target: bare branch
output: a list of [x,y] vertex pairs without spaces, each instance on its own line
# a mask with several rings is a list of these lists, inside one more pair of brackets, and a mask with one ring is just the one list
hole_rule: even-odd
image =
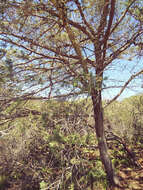
[[103,107],[105,108],[110,104],[116,100],[124,91],[131,81],[137,77],[138,76],[143,74],[143,68],[142,70],[134,74],[129,78],[121,89],[119,93],[111,100]]

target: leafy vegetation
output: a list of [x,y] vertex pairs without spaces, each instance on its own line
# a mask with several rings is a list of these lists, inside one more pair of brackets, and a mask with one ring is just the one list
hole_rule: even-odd
[[[52,189],[68,190],[78,190],[83,189],[91,190],[108,189],[109,185],[106,176],[100,157],[98,149],[98,144],[92,122],[93,118],[92,114],[91,101],[83,99],[78,101],[67,101],[63,102],[55,101],[29,101],[24,104],[12,105],[6,110],[6,114],[13,109],[13,113],[18,113],[19,115],[10,122],[12,127],[6,135],[0,137],[0,188],[3,189],[41,190]],[[105,118],[106,136],[113,165],[116,167],[116,172],[119,177],[121,186],[115,189],[143,189],[142,178],[143,157],[142,144],[143,138],[142,133],[138,133],[138,137],[136,140],[134,134],[136,130],[134,123],[134,120],[131,120],[133,114],[139,113],[138,120],[142,122],[141,108],[143,104],[141,105],[142,95],[140,95],[121,101],[123,102],[116,102],[108,107],[104,110]],[[107,131],[110,123],[113,131]],[[128,128],[132,128],[129,133],[124,134]],[[130,115],[128,109],[134,110]],[[28,111],[28,110],[39,110],[36,112]],[[120,126],[125,126],[122,130],[122,134]],[[124,108],[125,102],[127,107]],[[139,103],[140,107],[136,107]],[[114,122],[118,119],[118,123]],[[124,111],[121,115],[121,110]],[[139,132],[143,129],[141,128]]]
[[[143,29],[142,2],[138,0],[68,0],[1,0],[0,5],[0,105],[0,120],[2,144],[4,142],[6,154],[2,154],[2,159],[5,163],[3,168],[12,168],[8,170],[4,169],[1,176],[2,186],[6,183],[8,177],[19,179],[21,184],[20,188],[44,188],[78,189],[95,188],[96,179],[105,180],[104,171],[106,175],[105,186],[107,186],[109,181],[110,186],[119,187],[121,182],[117,177],[113,164],[121,163],[112,158],[120,152],[119,158],[128,159],[128,164],[136,167],[140,167],[132,150],[128,143],[134,146],[133,142],[142,143],[142,120],[141,116],[142,112],[142,107],[138,108],[142,100],[132,100],[133,104],[126,102],[120,105],[117,99],[126,89],[141,89],[141,84],[143,71],[141,59],[143,50]],[[53,168],[51,174],[44,174],[46,164],[41,164],[43,169],[39,168],[38,162],[43,158],[37,158],[45,153],[51,161],[48,166]],[[106,90],[107,94],[111,90],[117,94],[107,103],[113,103],[109,109],[103,109],[103,95]],[[108,151],[108,146],[113,148],[117,147],[117,142],[121,145],[118,152]],[[88,156],[96,153],[95,167]],[[87,159],[84,160],[84,148],[87,149]],[[112,107],[117,107],[116,112],[112,111]],[[96,164],[100,168],[100,172],[97,172]],[[99,155],[98,155],[95,147],[99,148]],[[68,146],[70,157],[66,152]],[[90,98],[87,105],[85,99]],[[124,105],[128,108],[128,112],[124,109]],[[122,111],[118,115],[118,107]],[[42,151],[46,145],[46,153]],[[91,164],[93,169],[87,170]],[[79,101],[73,101],[75,97]],[[91,139],[95,139],[93,145]],[[81,97],[85,98],[80,102]],[[92,146],[95,148],[92,153]],[[32,160],[37,160],[33,164]],[[23,171],[19,172],[22,167]],[[6,146],[9,142],[10,146]],[[120,74],[123,74],[121,79]],[[67,180],[66,175],[69,176]]]
[[133,96],[129,98],[125,99],[121,102],[115,102],[110,105],[109,106],[106,110],[105,113],[106,116],[110,121],[111,126],[113,126],[114,132],[123,138],[131,142],[137,143],[138,142],[142,143],[142,141],[143,135],[142,137],[143,129],[143,125],[142,114],[143,106],[142,108],[143,102],[143,96],[141,95],[137,95],[139,96]]

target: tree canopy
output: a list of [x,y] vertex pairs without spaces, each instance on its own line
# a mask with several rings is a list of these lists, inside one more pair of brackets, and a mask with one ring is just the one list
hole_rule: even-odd
[[[6,88],[10,90],[7,97],[3,94],[1,101],[8,102],[17,100],[34,99],[64,98],[78,96],[82,94],[90,96],[92,100],[94,113],[95,127],[100,152],[100,156],[109,180],[112,184],[116,184],[115,177],[111,161],[108,154],[106,141],[104,131],[102,101],[102,91],[111,88],[120,88],[120,90],[110,103],[118,98],[122,92],[126,89],[132,81],[143,74],[143,70],[142,65],[130,62],[131,58],[139,58],[142,56],[143,44],[143,13],[142,2],[139,0],[128,0],[124,1],[118,0],[64,0],[29,0],[25,1],[21,0],[5,0],[0,3],[1,14],[0,17],[0,43],[1,47],[0,52],[1,59],[0,64],[1,80],[2,88]],[[120,68],[122,59],[128,59],[128,61],[123,69],[127,69],[130,74],[127,80],[124,80],[118,75],[113,78],[112,69],[116,71]],[[107,76],[106,71],[110,71]]]
[[[79,1],[75,0],[73,1],[2,1],[0,6],[2,10],[1,17],[0,31],[1,53],[1,65],[7,72],[6,78],[9,78],[9,85],[18,87],[23,92],[16,95],[31,97],[31,95],[36,95],[48,98],[61,95],[62,96],[84,94],[90,94],[91,86],[96,84],[98,87],[98,81],[103,80],[108,84],[107,81],[113,76],[103,77],[98,77],[96,72],[98,66],[97,62],[101,62],[101,72],[106,71],[117,60],[126,58],[130,59],[134,56],[141,54],[142,48],[142,21],[143,23],[141,2],[136,0],[132,1],[104,1]],[[134,74],[131,79],[132,79],[143,72],[141,70],[140,73]],[[125,81],[125,87],[129,83]],[[130,63],[126,66],[130,68]]]

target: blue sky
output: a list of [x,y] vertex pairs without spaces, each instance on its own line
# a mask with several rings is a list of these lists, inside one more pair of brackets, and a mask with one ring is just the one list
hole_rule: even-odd
[[[143,58],[135,58],[130,61],[126,59],[119,60],[114,62],[108,69],[109,70],[105,71],[105,75],[103,76],[107,76],[108,80],[106,81],[105,82],[106,86],[123,86],[126,81],[130,78],[132,74],[134,74],[142,69],[143,69]],[[119,100],[138,94],[143,93],[143,87],[142,89],[143,81],[143,76],[139,76],[139,77],[132,81],[126,89],[121,95],[118,99]],[[118,94],[121,88],[110,88],[108,89],[103,91],[103,99],[111,99],[116,95]]]

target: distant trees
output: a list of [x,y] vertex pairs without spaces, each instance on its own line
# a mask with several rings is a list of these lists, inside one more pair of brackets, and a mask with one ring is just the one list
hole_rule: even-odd
[[4,101],[32,99],[67,98],[81,95],[82,94],[90,96],[93,104],[95,124],[95,129],[98,141],[101,159],[106,171],[108,179],[112,184],[116,184],[115,176],[111,161],[109,157],[104,133],[102,99],[102,91],[113,87],[121,87],[120,90],[111,102],[117,99],[133,79],[142,74],[143,70],[139,63],[134,71],[129,61],[126,66],[127,70],[133,71],[126,81],[119,80],[118,75],[115,81],[112,75],[112,71],[108,73],[108,78],[105,73],[113,67],[116,71],[120,66],[120,60],[127,58],[129,60],[134,56],[142,54],[143,22],[141,4],[140,0],[126,0],[125,2],[118,0],[95,0],[84,1],[74,0],[54,0],[46,1],[47,0],[38,1],[8,0],[0,3],[0,8],[2,11],[0,17],[0,44],[6,46],[1,49],[6,52],[3,58],[8,67],[7,73],[10,79],[11,88],[19,90],[11,97],[3,97]]

